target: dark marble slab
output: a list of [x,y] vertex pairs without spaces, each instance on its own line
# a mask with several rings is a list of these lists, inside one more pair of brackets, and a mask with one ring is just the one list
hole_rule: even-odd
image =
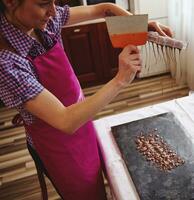
[[[190,139],[186,136],[185,131],[183,127],[175,116],[171,113],[165,113],[159,115],[128,123],[113,127],[112,128],[113,135],[118,145],[126,164],[141,200],[189,200],[194,199],[194,148],[193,144]],[[159,169],[154,165],[147,161],[136,149],[136,145],[135,140],[136,136],[140,134],[140,132],[147,133],[156,128],[158,129],[158,133],[171,147],[180,156],[185,160],[185,164],[174,169],[169,172],[164,172]]]

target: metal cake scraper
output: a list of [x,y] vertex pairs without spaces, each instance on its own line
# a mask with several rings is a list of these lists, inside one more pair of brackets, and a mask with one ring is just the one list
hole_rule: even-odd
[[110,39],[113,46],[113,47],[118,48],[123,48],[129,44],[138,46],[146,44],[146,43],[148,39],[148,15],[146,14],[140,14],[140,15],[120,16],[116,16],[106,17],[105,19]]
[[158,45],[172,48],[181,50],[186,48],[188,46],[188,42],[186,42],[165,36],[160,36],[157,32],[149,31],[148,30],[148,15],[146,14],[138,14],[140,15],[120,16],[115,16],[107,17],[105,18],[108,31],[111,42],[113,47],[116,48],[123,48],[129,44],[137,46],[144,45],[148,42],[154,43]]

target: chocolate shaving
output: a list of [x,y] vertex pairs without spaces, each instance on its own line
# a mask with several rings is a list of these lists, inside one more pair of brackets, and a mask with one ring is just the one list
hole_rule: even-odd
[[136,146],[137,151],[145,157],[145,158],[148,162],[152,162],[156,167],[163,171],[169,171],[176,168],[177,167],[182,165],[186,162],[179,156],[178,156],[176,152],[166,143],[162,137],[157,134],[157,129],[155,129],[155,130],[148,134],[144,134],[142,133],[138,136],[137,136],[135,140]]

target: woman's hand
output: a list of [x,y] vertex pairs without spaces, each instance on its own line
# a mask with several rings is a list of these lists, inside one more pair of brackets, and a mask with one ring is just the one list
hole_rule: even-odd
[[141,60],[139,51],[137,47],[132,45],[127,45],[120,54],[119,57],[119,67],[118,72],[115,78],[121,85],[125,87],[126,86],[135,78],[136,73],[140,72],[141,70],[142,61]]
[[171,29],[170,28],[170,27],[164,25],[159,23],[159,22],[154,21],[150,21],[148,24],[148,30],[151,31],[157,31],[160,35],[164,36],[173,37],[173,33]]

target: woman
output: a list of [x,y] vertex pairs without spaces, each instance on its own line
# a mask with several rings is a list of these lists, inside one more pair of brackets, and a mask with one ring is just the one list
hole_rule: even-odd
[[[97,145],[95,130],[91,121],[92,117],[118,94],[120,90],[130,83],[137,72],[141,71],[141,61],[138,49],[134,46],[130,46],[125,47],[119,56],[119,63],[118,72],[115,77],[111,80],[101,89],[91,97],[84,99],[80,86],[62,47],[60,32],[63,25],[68,25],[86,20],[99,18],[109,15],[129,15],[131,14],[116,5],[108,3],[91,6],[85,6],[70,8],[66,5],[64,8],[56,7],[53,0],[0,0],[0,7],[1,11],[0,20],[0,96],[6,106],[16,108],[22,117],[26,131],[28,144],[37,152],[43,162],[49,176],[63,199],[72,200],[102,200],[106,199],[101,170],[100,158]],[[171,35],[169,28],[153,22],[149,26],[155,29],[162,34]]]

